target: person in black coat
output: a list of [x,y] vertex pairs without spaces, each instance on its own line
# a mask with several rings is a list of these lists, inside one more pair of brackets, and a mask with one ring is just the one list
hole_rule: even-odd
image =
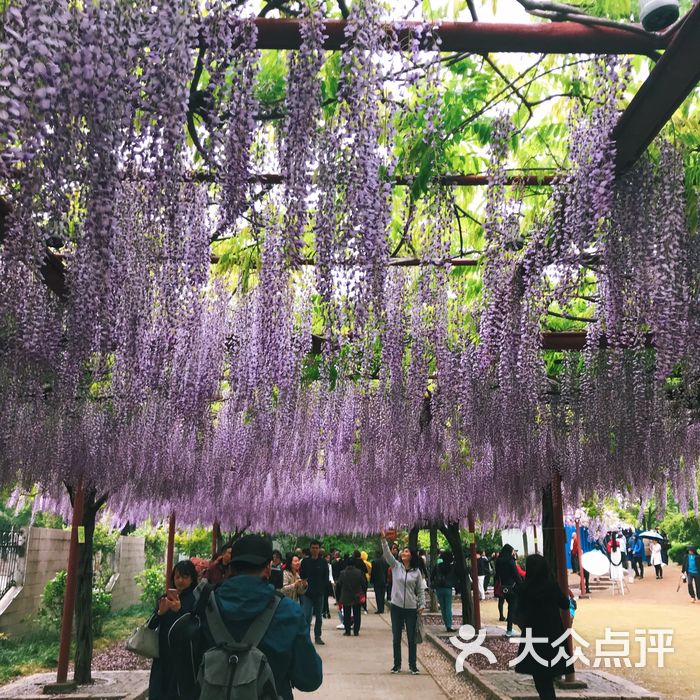
[[513,553],[513,547],[507,543],[502,549],[496,562],[495,569],[495,578],[498,582],[500,587],[501,595],[508,604],[508,609],[506,617],[507,628],[506,632],[506,636],[514,636],[513,628],[513,621],[514,607],[516,603],[515,592],[522,579],[517,569]]
[[197,584],[197,575],[195,565],[189,560],[177,562],[171,574],[170,587],[166,594],[160,597],[157,607],[149,622],[149,628],[158,630],[159,646],[159,658],[153,660],[149,681],[149,700],[178,700],[177,684],[174,665],[168,641],[168,633],[177,619],[194,608],[194,590]]
[[384,614],[387,584],[387,565],[382,556],[381,552],[377,552],[375,558],[371,563],[371,567],[370,582],[372,583],[375,593],[377,609],[374,614]]
[[345,631],[345,636],[350,636],[352,628],[355,637],[359,635],[362,615],[362,599],[366,599],[367,583],[365,563],[359,558],[353,558],[350,565],[343,570],[336,585],[336,593],[340,602],[343,606],[343,615]]
[[[554,677],[565,674],[568,655],[562,656],[561,648],[566,653],[566,640],[553,647],[553,641],[561,638],[565,631],[560,610],[569,610],[570,600],[550,574],[546,561],[542,555],[534,554],[526,558],[526,580],[517,587],[516,620],[522,631],[522,637],[526,637],[525,630],[530,629],[532,638],[545,638],[547,642],[533,644],[535,652],[547,664],[545,665],[531,653],[516,664],[515,669],[518,673],[532,675],[540,700],[553,700],[556,696],[554,688]],[[552,666],[552,661],[558,655],[558,660]]]

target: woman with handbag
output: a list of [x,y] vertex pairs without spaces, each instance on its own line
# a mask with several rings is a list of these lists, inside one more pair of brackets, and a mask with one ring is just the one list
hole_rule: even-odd
[[410,671],[413,675],[418,675],[417,660],[416,633],[418,629],[418,617],[425,607],[425,582],[421,571],[419,557],[416,551],[407,547],[400,551],[399,560],[392,555],[385,537],[385,532],[381,531],[383,555],[392,572],[391,616],[393,643],[393,654],[394,664],[391,673],[399,673],[401,669],[401,644],[403,629],[406,628]]
[[508,606],[506,618],[507,629],[505,634],[510,637],[516,635],[513,631],[513,621],[514,607],[516,603],[515,591],[522,578],[517,568],[513,553],[514,551],[512,545],[506,544],[502,549],[496,562],[495,571],[495,579],[499,583],[501,596],[504,599]]
[[160,597],[157,608],[150,619],[148,626],[158,632],[158,648],[159,656],[153,660],[149,682],[149,700],[178,700],[177,686],[174,666],[168,642],[168,634],[173,624],[179,617],[193,609],[194,605],[194,590],[197,585],[197,574],[194,564],[189,560],[177,562],[171,574],[170,587],[166,594]]
[[351,630],[358,637],[361,624],[363,603],[366,603],[367,582],[366,575],[366,567],[360,558],[354,557],[342,572],[336,584],[336,595],[339,602],[343,607],[344,636],[351,636]]

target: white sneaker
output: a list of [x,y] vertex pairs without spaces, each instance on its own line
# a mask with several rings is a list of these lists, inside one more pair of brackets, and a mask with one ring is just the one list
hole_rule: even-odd
[[342,623],[338,625],[337,624],[336,629],[340,629],[344,630],[345,628],[344,624]]

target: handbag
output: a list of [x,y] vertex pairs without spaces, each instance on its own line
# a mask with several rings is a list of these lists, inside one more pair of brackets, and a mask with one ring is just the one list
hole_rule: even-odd
[[357,603],[361,605],[365,605],[366,601],[366,594],[364,593],[360,593],[356,595],[356,597]]
[[416,623],[415,640],[416,644],[421,644],[424,640],[424,628],[422,616],[419,614],[417,614]]
[[128,639],[126,643],[126,649],[131,652],[144,657],[155,659],[159,657],[159,636],[158,629],[150,629],[149,624],[151,617],[149,620],[137,628]]

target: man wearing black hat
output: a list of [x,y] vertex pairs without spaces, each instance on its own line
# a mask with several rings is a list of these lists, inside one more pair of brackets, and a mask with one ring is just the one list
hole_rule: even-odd
[[[258,647],[266,656],[274,676],[279,697],[289,700],[293,699],[292,688],[307,692],[315,691],[322,684],[322,662],[310,640],[309,629],[300,606],[289,598],[282,597],[269,626]],[[266,539],[258,535],[246,535],[233,544],[231,563],[234,575],[223,582],[214,594],[221,616],[229,631],[235,638],[240,639],[254,620],[268,607],[276,593],[268,581],[271,569],[272,546]]]

